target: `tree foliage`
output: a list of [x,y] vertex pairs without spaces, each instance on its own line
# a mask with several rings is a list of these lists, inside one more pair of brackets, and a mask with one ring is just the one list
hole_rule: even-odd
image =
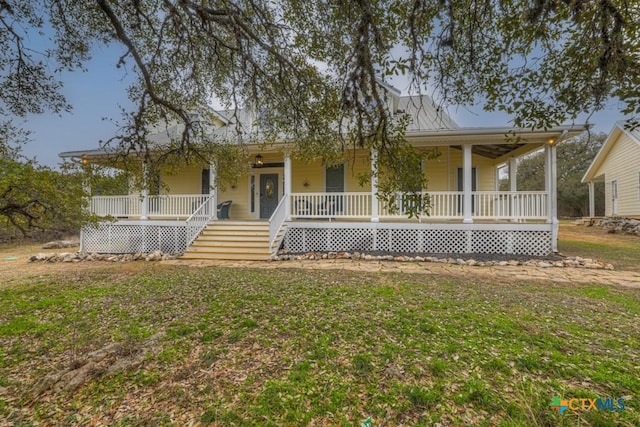
[[[310,2],[305,0],[140,0],[131,2],[110,0],[81,1],[71,0],[0,0],[0,113],[21,116],[47,108],[57,112],[68,108],[54,74],[59,69],[80,69],[96,44],[115,43],[124,49],[117,66],[134,70],[137,80],[128,92],[137,108],[124,115],[122,132],[113,140],[125,150],[151,158],[147,138],[151,123],[182,121],[185,130],[175,143],[163,148],[175,155],[205,159],[188,113],[216,98],[228,107],[244,109],[263,124],[259,137],[266,143],[280,137],[296,142],[295,154],[333,159],[339,151],[357,146],[376,149],[390,159],[404,142],[398,121],[387,108],[387,97],[378,83],[397,73],[407,76],[412,93],[429,92],[442,105],[484,102],[485,109],[509,112],[516,127],[547,128],[601,108],[608,97],[615,96],[624,101],[623,113],[640,116],[640,6],[626,0],[504,0],[499,2],[487,0],[335,0]],[[41,31],[51,35],[52,46],[43,50],[29,46],[30,35]],[[407,179],[398,175],[403,168],[389,168],[396,189]],[[246,141],[256,136],[252,125],[235,138]],[[206,141],[210,144],[224,145],[226,141]]]
[[57,232],[62,233],[77,232],[79,225],[88,218],[83,208],[84,193],[82,185],[83,181],[81,173],[65,174],[36,164],[32,161],[4,156],[0,156],[0,233],[1,237],[14,236],[26,236],[34,232]]
[[[605,133],[591,135],[585,134],[562,143],[557,146],[557,183],[558,215],[570,217],[589,216],[589,194],[587,184],[583,184],[581,180],[606,138]],[[544,153],[538,153],[525,158],[518,164],[517,182],[519,191],[544,191],[545,167]],[[599,187],[596,192],[596,212],[604,212],[604,190]]]
[[85,209],[88,198],[86,188],[91,188],[94,194],[106,195],[113,194],[127,194],[130,176],[121,171],[117,172],[93,165],[81,165],[74,163],[64,165],[60,171],[39,165],[34,160],[24,157],[21,153],[21,146],[28,141],[29,134],[4,121],[0,126],[0,141],[7,142],[0,145],[0,241],[13,238],[54,235],[77,233],[80,226],[97,219]]

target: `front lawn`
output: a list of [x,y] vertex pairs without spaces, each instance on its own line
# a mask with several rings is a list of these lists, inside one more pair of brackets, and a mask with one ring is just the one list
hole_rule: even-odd
[[563,222],[559,228],[559,251],[563,254],[569,256],[580,256],[584,258],[592,258],[612,264],[619,270],[640,271],[640,237],[635,235],[615,234],[609,234],[606,229],[596,226],[577,226],[571,223]]
[[[93,269],[80,274],[25,278],[23,285],[0,288],[0,418],[11,424],[187,425],[192,422],[216,425],[358,425],[371,416],[372,425],[577,425],[637,425],[639,420],[640,364],[640,290],[590,285],[561,286],[548,283],[493,283],[422,274],[376,274],[328,270],[324,271],[170,267],[155,265],[137,272]],[[627,398],[623,411],[566,411],[562,416],[549,407],[554,398]]]

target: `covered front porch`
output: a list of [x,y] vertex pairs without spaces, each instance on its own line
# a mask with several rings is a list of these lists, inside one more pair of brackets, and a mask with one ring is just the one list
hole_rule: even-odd
[[[519,253],[534,255],[546,255],[557,249],[556,164],[556,144],[568,134],[565,129],[531,133],[528,143],[495,142],[505,136],[502,129],[490,132],[448,131],[453,139],[444,146],[441,132],[416,136],[412,143],[419,149],[438,149],[442,154],[436,159],[424,161],[422,169],[429,182],[429,189],[410,193],[398,193],[390,204],[379,199],[376,172],[364,186],[355,176],[359,172],[376,171],[377,152],[354,151],[341,167],[328,168],[320,162],[309,164],[293,159],[285,145],[268,149],[254,147],[250,172],[235,185],[223,190],[217,186],[215,162],[172,176],[162,177],[169,189],[186,189],[185,195],[172,193],[152,195],[145,188],[138,194],[115,196],[94,196],[90,203],[90,211],[99,216],[111,216],[115,221],[83,229],[82,250],[92,252],[134,252],[156,250],[169,247],[176,252],[186,251],[210,223],[224,223],[218,208],[223,201],[231,206],[230,215],[224,216],[232,221],[254,221],[268,224],[268,247],[275,252],[281,246],[290,251],[325,250],[370,250],[375,251]],[[517,158],[538,149],[545,150],[545,188],[538,191],[519,191],[517,181]],[[416,198],[427,202],[428,210],[410,219],[408,213]],[[457,241],[454,246],[443,243]]]

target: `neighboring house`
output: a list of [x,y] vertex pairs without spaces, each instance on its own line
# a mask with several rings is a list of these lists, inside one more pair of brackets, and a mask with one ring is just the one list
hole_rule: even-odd
[[625,122],[619,122],[614,125],[606,140],[583,177],[582,182],[589,184],[590,206],[590,216],[594,218],[594,182],[605,182],[605,216],[630,217],[640,217],[640,129],[631,130],[625,129]]
[[[402,197],[396,213],[378,200],[376,179],[361,186],[357,177],[374,166],[377,153],[360,150],[348,152],[342,165],[327,169],[320,160],[309,165],[289,156],[291,144],[249,145],[251,169],[236,185],[223,191],[215,187],[216,175],[214,165],[186,166],[180,174],[160,177],[168,194],[152,195],[147,193],[92,198],[91,208],[97,215],[111,215],[119,220],[82,229],[82,250],[90,252],[146,252],[154,250],[182,253],[191,258],[268,259],[280,248],[293,253],[312,251],[345,251],[407,253],[484,253],[546,255],[556,250],[557,232],[556,177],[556,144],[585,130],[585,126],[562,126],[545,130],[514,130],[519,139],[516,144],[505,137],[515,129],[507,127],[461,128],[428,97],[405,97],[392,88],[387,88],[391,113],[407,112],[412,119],[406,133],[407,141],[420,150],[439,150],[439,158],[425,161],[422,167],[430,187],[422,192],[429,195],[432,206],[428,216],[410,220],[402,210]],[[546,155],[546,187],[544,191],[517,191],[515,159],[543,147]],[[61,157],[96,162],[110,154],[101,149],[60,153]],[[510,164],[510,191],[498,191],[498,168]],[[215,133],[236,129],[233,121],[222,111],[214,121]],[[166,131],[155,136],[157,144],[167,139]],[[225,201],[232,201],[221,212],[213,208]]]

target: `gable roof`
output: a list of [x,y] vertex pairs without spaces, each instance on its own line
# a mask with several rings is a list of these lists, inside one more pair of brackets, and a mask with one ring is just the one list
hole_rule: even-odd
[[421,96],[405,96],[399,97],[396,112],[396,114],[401,113],[409,114],[411,119],[406,130],[408,132],[453,129],[459,129],[458,124],[452,119],[444,108],[438,105],[426,94]]
[[[493,159],[498,159],[512,153],[526,145],[535,148],[544,144],[549,139],[565,139],[586,130],[586,125],[576,125],[560,126],[549,129],[516,129],[509,127],[497,127],[467,128],[461,127],[453,120],[444,107],[438,104],[429,95],[418,95],[402,96],[399,90],[383,82],[379,82],[386,93],[389,110],[395,120],[404,115],[408,115],[405,137],[409,141],[423,145],[450,145],[461,149],[461,143],[469,143],[474,145],[472,150],[476,154]],[[252,145],[260,135],[261,130],[255,126],[256,121],[255,112],[245,109],[209,111],[202,114],[202,123],[211,137],[224,139],[230,141],[241,141],[246,138],[248,143],[253,138]],[[174,123],[168,126],[159,124],[147,138],[150,143],[157,146],[168,143],[180,135],[184,128],[183,124]],[[109,150],[88,150],[59,153],[61,158],[109,155]],[[516,135],[522,137],[522,141],[515,143],[507,143],[507,135]]]
[[630,130],[625,128],[625,121],[617,121],[614,125],[607,138],[602,146],[594,158],[591,164],[583,177],[581,182],[586,183],[591,181],[595,178],[595,174],[598,170],[621,135],[625,134],[633,141],[640,145],[640,128],[636,128],[635,130]]

